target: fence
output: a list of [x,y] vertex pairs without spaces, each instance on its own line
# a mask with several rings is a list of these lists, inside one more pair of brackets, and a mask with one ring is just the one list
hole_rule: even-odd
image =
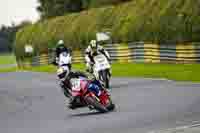
[[[176,44],[157,44],[138,42],[134,42],[136,43],[124,44],[114,44],[106,45],[105,48],[110,54],[111,56],[111,60],[114,62],[124,63],[127,62],[134,62],[155,63],[200,63],[200,43],[196,43]],[[45,65],[50,64],[53,60],[54,56],[53,52],[49,52],[48,54],[42,54],[39,56],[34,57],[26,61],[20,62],[22,61],[18,61],[18,65],[22,67],[27,66],[34,66]],[[84,63],[84,50],[80,51],[73,51],[73,63]]]

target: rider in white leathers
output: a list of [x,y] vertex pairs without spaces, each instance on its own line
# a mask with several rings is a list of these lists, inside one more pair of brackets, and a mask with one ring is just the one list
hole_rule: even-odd
[[87,71],[91,73],[93,73],[93,69],[92,68],[94,64],[94,56],[99,54],[103,54],[108,60],[109,62],[110,60],[110,56],[108,52],[103,48],[103,46],[97,44],[96,40],[91,40],[90,45],[86,48],[85,52],[85,56]]

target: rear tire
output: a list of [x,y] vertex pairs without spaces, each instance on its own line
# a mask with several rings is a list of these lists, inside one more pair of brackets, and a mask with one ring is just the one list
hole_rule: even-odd
[[102,113],[104,113],[108,112],[108,109],[105,107],[94,98],[89,96],[88,95],[85,99],[85,101],[86,101],[88,105],[92,105],[94,108],[95,109],[101,112]]

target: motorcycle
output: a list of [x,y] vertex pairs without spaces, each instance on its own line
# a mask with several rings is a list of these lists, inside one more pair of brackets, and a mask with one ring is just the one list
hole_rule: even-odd
[[110,68],[111,70],[111,66],[109,62],[106,57],[102,54],[98,54],[100,55],[96,55],[94,58],[94,63],[95,61],[93,68],[93,73],[96,79],[101,81],[106,88],[110,88],[110,83],[109,83],[111,75]]
[[94,109],[102,113],[108,112],[114,110],[115,106],[112,102],[112,101],[106,89],[102,88],[99,90],[92,88],[94,89],[88,89],[88,85],[91,81],[87,79],[71,79],[72,89],[72,96],[75,97],[76,97],[76,102],[77,106],[82,107],[87,107],[92,110],[94,110]]

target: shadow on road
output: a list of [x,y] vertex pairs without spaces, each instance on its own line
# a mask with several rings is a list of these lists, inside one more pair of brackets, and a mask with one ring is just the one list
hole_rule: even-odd
[[82,113],[69,115],[69,117],[86,117],[88,116],[101,115],[106,113],[96,112],[85,112],[87,113]]
[[110,113],[117,112],[117,111],[115,108],[114,110],[106,113],[102,113],[97,111],[95,112],[88,112],[82,113],[72,114],[67,116],[68,118],[81,117],[85,117],[94,116],[105,115]]

